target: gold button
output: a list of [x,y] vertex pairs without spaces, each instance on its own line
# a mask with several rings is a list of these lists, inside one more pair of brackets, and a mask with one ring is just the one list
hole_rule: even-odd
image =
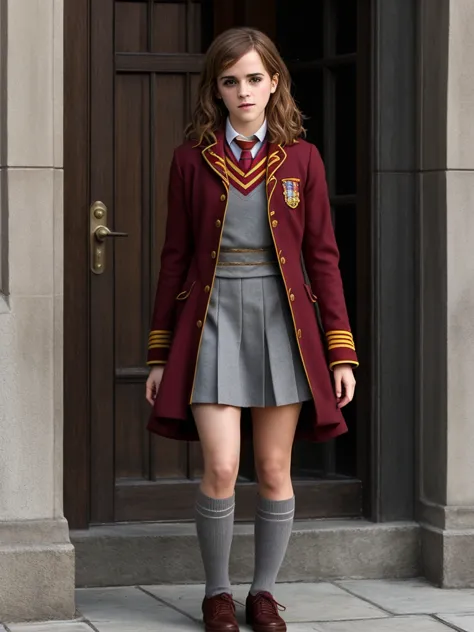
[[226,195],[224,194],[222,194],[220,198],[220,199],[223,203],[226,199]]
[[280,261],[282,262],[280,263],[284,265],[286,262],[286,261],[285,257],[281,257]]
[[212,251],[211,256],[214,260],[215,259],[217,255],[216,251]]
[[205,292],[208,293],[210,292],[210,286],[208,285],[206,285],[204,289]]
[[218,219],[215,223],[216,227],[219,228],[221,227],[221,221],[219,220]]
[[297,331],[297,335],[300,340],[302,336],[302,333],[301,329],[298,329]]
[[290,294],[290,299],[292,302],[296,299],[295,298],[294,294]]
[[272,221],[272,225],[275,229],[278,225],[278,221],[277,220],[274,220]]
[[196,322],[198,328],[201,328],[203,324],[201,320],[198,320],[197,323]]
[[270,215],[272,216],[275,215],[275,211],[271,211]]

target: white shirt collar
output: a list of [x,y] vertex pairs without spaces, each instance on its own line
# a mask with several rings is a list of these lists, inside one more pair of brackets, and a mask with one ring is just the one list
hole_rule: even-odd
[[[226,123],[226,139],[230,147],[231,144],[240,134],[236,132],[231,124],[228,116]],[[264,142],[267,132],[268,125],[266,119],[263,124],[259,130],[254,134],[260,142]]]

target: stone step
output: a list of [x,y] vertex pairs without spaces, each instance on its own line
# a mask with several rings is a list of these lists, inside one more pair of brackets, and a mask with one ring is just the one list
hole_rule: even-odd
[[[358,578],[369,579],[418,577],[421,573],[420,532],[418,523],[404,522],[376,524],[359,520],[313,520],[296,522],[287,554],[279,576],[279,582],[311,582],[323,580]],[[204,579],[200,554],[194,525],[187,523],[143,523],[94,527],[87,531],[71,531],[70,535],[76,551],[76,582],[78,587],[94,587],[161,584],[180,584],[201,583]],[[253,525],[236,523],[235,527],[230,568],[232,582],[237,583],[251,582],[253,571]]]

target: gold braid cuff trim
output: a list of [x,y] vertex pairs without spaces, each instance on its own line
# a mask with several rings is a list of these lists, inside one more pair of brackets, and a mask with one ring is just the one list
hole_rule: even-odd
[[359,366],[359,362],[352,360],[338,360],[340,361],[331,362],[329,365],[330,370],[334,370],[333,369],[336,365],[345,364],[349,364],[354,365],[355,369],[356,368]]
[[355,351],[355,346],[353,336],[350,331],[340,330],[333,330],[326,333],[326,337],[329,350],[340,348],[349,348]]

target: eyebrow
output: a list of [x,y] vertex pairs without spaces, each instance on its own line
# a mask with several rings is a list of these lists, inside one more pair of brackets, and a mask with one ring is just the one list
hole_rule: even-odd
[[[250,78],[258,76],[264,76],[263,73],[258,72],[256,73],[252,73],[247,75],[247,76],[245,77]],[[234,76],[224,76],[219,79],[221,80],[232,79],[236,79],[236,77]]]

